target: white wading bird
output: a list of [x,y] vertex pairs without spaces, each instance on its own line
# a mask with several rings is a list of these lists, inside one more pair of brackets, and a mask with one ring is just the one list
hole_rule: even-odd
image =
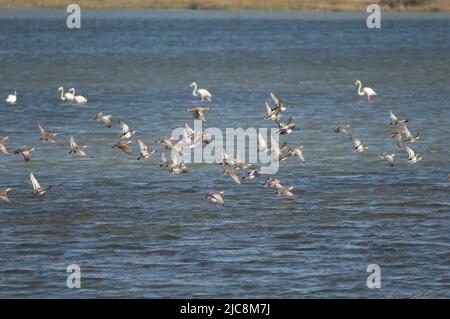
[[68,91],[71,92],[73,95],[73,101],[78,104],[84,104],[88,102],[88,100],[83,96],[79,95],[75,95],[75,90],[76,89],[72,88]]
[[356,80],[355,85],[358,86],[358,93],[360,96],[367,95],[368,101],[370,102],[372,98],[372,96],[376,96],[377,94],[372,88],[368,87],[366,87],[362,88],[362,84],[360,80]]
[[208,90],[204,89],[198,89],[197,84],[196,82],[192,82],[190,85],[190,87],[194,87],[192,94],[196,97],[199,96],[201,97],[202,102],[206,100],[206,101],[210,102],[212,97],[212,95]]
[[7,102],[5,103],[11,104],[15,104],[17,100],[17,93],[18,92],[14,91],[14,94],[12,94],[8,95],[8,96],[5,101]]
[[60,99],[63,101],[72,101],[74,98],[74,94],[73,94],[70,92],[65,92],[64,94],[64,88],[61,86],[58,90],[60,93]]

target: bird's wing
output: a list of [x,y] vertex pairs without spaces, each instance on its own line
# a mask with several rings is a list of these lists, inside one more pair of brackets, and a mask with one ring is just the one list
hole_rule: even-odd
[[266,141],[265,141],[263,136],[259,133],[258,134],[258,139],[260,147],[261,150],[265,150],[267,149],[267,145]]
[[47,133],[47,131],[39,124],[38,123],[38,127],[42,136],[46,135]]
[[367,93],[365,94],[372,95],[377,95],[377,94],[373,89],[369,87],[366,87],[362,90],[365,92]]
[[33,173],[30,173],[30,179],[32,183],[33,189],[36,190],[40,189],[41,187],[34,175]]
[[225,204],[224,203],[224,200],[223,199],[219,193],[216,193],[211,196],[214,197],[217,203],[221,205]]
[[266,110],[267,115],[270,116],[272,114],[272,110],[269,105],[267,101],[268,100],[265,100],[265,104]]
[[274,93],[270,92],[270,96],[273,101],[277,106],[279,103],[280,102],[278,98]]
[[140,139],[136,139],[136,141],[139,147],[141,153],[143,153],[147,151],[148,150],[148,146],[141,141]]
[[242,164],[242,162],[238,153],[235,158],[235,162],[238,164]]
[[191,136],[193,135],[189,134],[189,133],[185,128],[183,131],[183,139],[184,143],[187,143],[185,144],[190,145],[191,143]]
[[185,132],[189,135],[190,135],[194,134],[194,130],[189,126],[187,122],[185,122]]
[[387,158],[388,162],[391,167],[394,166],[394,157],[392,156],[393,157],[389,157]]
[[229,158],[228,154],[225,152],[225,149],[222,149],[222,159],[224,160],[228,160]]
[[120,122],[119,124],[122,129],[122,133],[127,133],[129,131],[129,127],[125,122],[121,121]]
[[273,153],[274,151],[276,155],[279,156],[281,153],[279,145],[275,139],[274,139],[272,135],[271,136],[271,148],[270,148]]
[[415,153],[410,147],[406,146],[405,145],[405,150],[407,151],[409,158],[409,159],[414,158],[415,154]]
[[236,172],[230,172],[229,174],[235,183],[240,184],[241,184],[240,179],[239,181],[239,177]]
[[70,148],[72,149],[77,148],[78,145],[77,144],[75,141],[73,136],[71,136],[70,139]]
[[211,97],[212,96],[210,92],[206,89],[198,89],[198,91],[197,89],[198,93],[202,95]]
[[6,146],[2,143],[0,143],[0,152],[4,154],[9,154],[6,148]]
[[203,111],[198,111],[198,115],[199,119],[206,122],[206,119],[204,114]]
[[161,152],[160,154],[160,158],[163,163],[165,163],[167,160],[165,156],[164,152]]
[[361,145],[361,141],[358,139],[351,136],[350,137],[350,138],[353,143],[355,147],[357,147]]
[[392,122],[397,121],[398,119],[395,115],[391,110],[389,110],[389,114]]
[[177,154],[175,153],[177,152],[171,152],[171,157],[173,164],[173,166],[177,166],[180,161],[180,160]]
[[122,150],[127,154],[132,154],[132,149],[127,145],[129,144],[124,144]]
[[293,120],[291,116],[284,124],[284,126],[291,126],[293,124]]
[[410,131],[409,130],[405,124],[403,127],[403,131],[406,137],[408,138],[412,137],[412,135]]
[[302,152],[300,147],[298,147],[294,149],[294,151],[298,158],[302,160],[302,161],[304,160],[304,156]]
[[5,202],[10,203],[11,203],[11,201],[7,195],[0,195],[0,198],[4,200]]
[[30,156],[30,150],[26,149],[25,150],[21,150],[20,152],[26,161],[29,161],[31,159]]
[[102,119],[103,121],[108,128],[112,127],[111,126],[111,121],[112,115],[110,114],[111,115],[103,116]]

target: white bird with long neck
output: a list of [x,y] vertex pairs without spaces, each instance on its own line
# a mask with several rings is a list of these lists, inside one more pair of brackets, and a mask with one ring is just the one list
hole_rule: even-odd
[[212,97],[212,95],[208,90],[204,89],[198,89],[197,83],[196,82],[192,82],[190,86],[190,87],[194,87],[192,94],[196,97],[200,96],[203,103],[206,99],[207,102],[210,102]]
[[5,103],[11,104],[15,104],[17,100],[17,93],[18,92],[14,91],[14,94],[12,94],[8,95],[8,96],[5,101],[7,102]]
[[64,88],[61,86],[58,90],[60,93],[60,99],[63,101],[72,101],[74,99],[74,95],[69,91],[68,92],[64,92]]
[[83,96],[79,95],[75,95],[75,90],[76,89],[72,88],[68,91],[71,92],[73,95],[73,100],[74,102],[79,104],[83,104],[87,103],[88,100]]
[[360,80],[356,80],[355,83],[355,84],[358,88],[358,94],[361,96],[367,95],[368,101],[370,102],[372,98],[372,96],[376,96],[377,94],[372,88],[368,87],[366,87],[362,88],[362,84]]

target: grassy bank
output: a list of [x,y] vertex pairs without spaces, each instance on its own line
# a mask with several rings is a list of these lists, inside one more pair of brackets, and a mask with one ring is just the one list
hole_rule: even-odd
[[217,10],[272,10],[276,11],[289,10],[312,10],[335,11],[365,11],[368,4],[375,3],[379,4],[384,11],[450,11],[450,0],[0,0],[0,7],[48,8],[61,8],[66,6],[71,3],[77,3],[83,8],[96,8],[100,9],[113,8],[151,8]]

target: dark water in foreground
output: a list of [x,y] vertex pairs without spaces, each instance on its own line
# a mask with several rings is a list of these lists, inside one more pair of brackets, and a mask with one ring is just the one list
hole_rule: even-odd
[[[0,187],[12,187],[13,204],[0,203],[0,297],[344,297],[383,298],[383,293],[366,288],[366,265],[376,263],[382,268],[382,288],[393,297],[413,297],[431,291],[434,297],[450,297],[450,182],[445,180],[449,169],[450,15],[383,15],[382,30],[367,30],[364,15],[309,13],[241,13],[164,11],[84,11],[81,32],[65,29],[65,10],[0,10],[0,85],[2,97],[17,89],[19,100],[16,106],[0,105],[0,135],[10,135],[7,145],[11,151],[23,145],[38,145],[31,162],[25,163],[15,156],[0,156]],[[264,121],[264,99],[270,90],[302,106],[287,111],[285,116],[292,116],[301,130],[288,135],[287,141],[304,144],[305,162],[285,161],[276,177],[295,188],[295,198],[279,198],[262,186],[263,177],[235,186],[218,165],[195,165],[187,175],[170,176],[159,168],[158,155],[143,163],[111,150],[118,129],[108,130],[91,120],[100,111],[113,113],[138,130],[141,138],[155,146],[153,141],[191,118],[185,109],[195,103],[188,84],[195,80],[215,94],[206,127],[270,127],[274,124]],[[390,140],[387,109],[410,118],[409,129],[423,133],[423,138],[412,145],[425,159],[414,166],[400,162],[406,155]],[[69,156],[66,148],[38,143],[37,122],[58,133],[65,144],[72,133],[80,143],[86,143],[94,159]],[[354,154],[350,141],[333,133],[333,127],[341,122],[351,124],[351,131],[371,148],[363,154]],[[90,100],[86,106],[69,105],[58,100],[58,86],[75,87]],[[65,288],[66,266],[75,262],[82,268],[82,290]],[[32,198],[28,172],[33,171],[43,185],[53,185],[53,189],[42,198]],[[372,105],[357,95],[353,83],[358,78],[380,94]],[[225,189],[225,207],[214,206],[204,201],[205,192]],[[393,170],[375,156],[384,151],[397,151],[398,164]]]

